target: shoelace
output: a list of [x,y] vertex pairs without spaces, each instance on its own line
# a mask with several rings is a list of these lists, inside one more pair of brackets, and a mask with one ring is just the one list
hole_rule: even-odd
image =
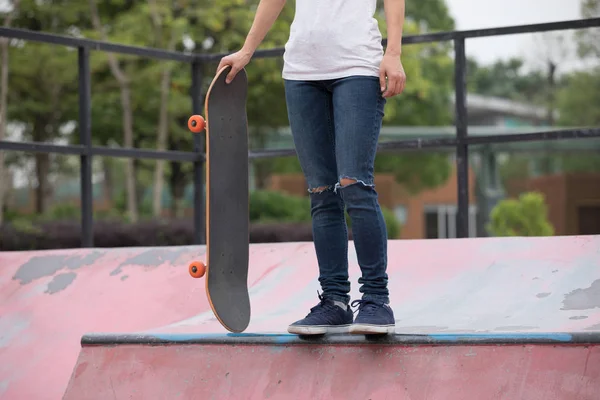
[[[353,312],[355,313],[360,312],[364,315],[371,316],[375,315],[378,309],[382,304],[382,303],[372,300],[358,299],[351,302],[351,307],[355,309],[358,304],[358,308]],[[320,302],[315,306],[310,309],[310,314],[318,314],[326,312],[336,307],[331,301],[324,297],[318,292],[317,292]]]
[[375,301],[371,300],[357,299],[359,300],[355,300],[351,303],[351,307],[354,308],[358,305],[358,309],[353,312],[360,312],[364,315],[371,316],[375,314],[381,304]]
[[330,310],[337,306],[331,303],[328,299],[324,298],[319,292],[317,292],[320,302],[315,306],[310,309],[310,311],[309,315],[312,314],[317,314],[325,312]]

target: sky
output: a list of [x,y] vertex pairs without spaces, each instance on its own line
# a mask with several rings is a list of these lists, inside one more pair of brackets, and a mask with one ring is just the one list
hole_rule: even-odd
[[[455,20],[457,30],[463,30],[561,21],[581,18],[580,9],[580,0],[446,0],[450,13]],[[540,67],[540,61],[549,50],[551,56],[556,57],[561,55],[561,48],[572,48],[571,40],[563,46],[553,45],[543,45],[547,43],[553,43],[552,34],[538,34],[525,34],[469,39],[466,43],[467,56],[474,58],[483,63],[488,64],[499,59],[505,59],[513,56],[522,57],[531,68]],[[562,68],[567,69],[581,67],[579,62],[568,62]],[[563,31],[570,34],[574,31]]]

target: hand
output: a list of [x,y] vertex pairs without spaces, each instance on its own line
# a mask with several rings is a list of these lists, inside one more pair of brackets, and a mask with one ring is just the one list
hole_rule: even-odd
[[[406,75],[399,56],[396,56],[386,53],[380,65],[380,78],[381,90],[385,98],[394,96],[402,93],[405,87]],[[387,85],[386,82],[386,77],[387,79]]]
[[253,54],[243,50],[233,53],[222,58],[218,66],[217,71],[221,70],[224,66],[231,66],[231,69],[226,78],[226,83],[230,83],[241,69],[243,69],[249,62]]

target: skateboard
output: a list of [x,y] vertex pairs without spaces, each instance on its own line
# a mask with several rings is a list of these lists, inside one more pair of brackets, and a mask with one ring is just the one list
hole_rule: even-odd
[[208,300],[214,314],[220,323],[229,331],[238,333],[244,331],[249,323],[251,311],[247,281],[249,261],[249,160],[248,153],[249,149],[246,108],[247,92],[247,76],[244,68],[239,72],[233,81],[227,84],[225,79],[230,67],[226,66],[217,72],[206,94],[204,111],[206,119],[199,115],[192,115],[187,122],[190,131],[197,134],[205,129],[206,151],[206,262],[196,261],[189,264],[189,274],[196,279],[205,276],[205,287]]

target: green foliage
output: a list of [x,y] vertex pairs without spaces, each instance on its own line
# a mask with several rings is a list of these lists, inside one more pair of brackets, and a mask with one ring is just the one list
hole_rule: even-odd
[[33,221],[29,219],[25,218],[16,218],[11,221],[12,226],[19,232],[35,234],[39,234],[44,233],[39,227],[35,226]]
[[560,113],[559,124],[565,126],[596,126],[600,125],[600,90],[600,67],[595,68],[587,71],[578,71],[574,72],[567,77],[565,86],[558,92],[557,101]]
[[[417,2],[411,1],[407,1],[405,4],[407,17],[419,23],[425,23],[430,31],[450,31],[455,29],[455,24],[453,19],[449,12],[449,9],[446,0],[422,0]],[[380,0],[379,3],[382,8],[384,2]]]
[[493,236],[552,236],[554,233],[554,229],[547,218],[547,208],[543,194],[536,192],[523,193],[518,199],[506,199],[499,202],[491,212],[490,221],[487,228]]
[[[468,66],[468,88],[470,92],[486,95],[498,96],[555,109],[559,116],[554,122],[554,126],[577,127],[594,127],[600,125],[600,68],[594,67],[586,70],[572,71],[554,77],[552,85],[547,71],[524,71],[524,60],[514,58],[483,67],[470,60]],[[549,166],[558,165],[563,172],[585,172],[600,171],[600,161],[596,154],[583,151],[579,154],[512,154],[510,160],[501,167],[502,181],[514,178],[528,178],[528,165],[535,159],[542,173],[554,171]],[[600,53],[600,28],[586,28],[574,32],[580,58],[597,58]],[[600,16],[600,0],[581,0],[581,18],[592,18]],[[553,60],[559,70],[565,60],[558,58]],[[589,140],[583,139],[582,144]]]
[[395,239],[399,238],[401,231],[401,225],[391,210],[385,207],[382,207],[382,211],[384,219],[386,223],[387,234],[389,239]]
[[473,60],[468,60],[468,73],[467,86],[469,91],[482,95],[498,97],[530,103],[541,104],[545,104],[548,91],[547,79],[542,71],[536,71],[524,72],[524,59],[512,58],[505,61],[503,60],[498,61],[488,66],[480,66]]
[[[587,71],[578,71],[574,72],[567,77],[565,85],[557,94],[557,108],[560,114],[558,124],[564,126],[571,126],[594,127],[600,126],[600,82],[600,67],[595,68]],[[584,152],[580,154],[566,154],[560,156],[562,169],[566,172],[600,172],[600,158],[594,153]]]
[[[400,235],[401,231],[401,226],[399,222],[392,211],[385,207],[381,207],[384,219],[385,220],[388,239],[398,239]],[[346,222],[349,230],[352,228],[352,220],[347,212],[345,215]]]
[[[22,214],[14,211],[10,211],[5,214],[5,220],[20,230],[26,229],[26,227],[33,227],[35,224],[47,222],[72,220],[70,221],[79,221],[81,214],[81,208],[77,205],[69,203],[59,203],[49,208],[44,214]],[[126,220],[125,216],[124,205],[121,210],[117,209],[112,209],[108,211],[95,211],[93,217],[94,221],[112,219]]]
[[[588,28],[576,31],[575,34],[578,41],[578,52],[581,58],[589,57],[596,58],[600,56],[600,28]],[[580,0],[581,18],[596,18],[600,17],[600,0]]]
[[70,204],[58,204],[51,208],[48,214],[48,220],[54,220],[79,219],[81,214],[81,210],[80,208]]
[[258,190],[250,192],[250,221],[271,222],[275,221],[282,222],[309,222],[311,217],[310,214],[310,201],[308,197],[291,196],[277,191]]
[[[287,195],[276,191],[258,190],[252,192],[250,196],[250,221],[263,223],[268,222],[277,222],[282,223],[299,222],[310,223],[311,219],[310,210],[310,202],[309,197],[303,197]],[[400,233],[401,227],[393,212],[384,207],[382,209],[387,228],[388,238],[398,238]],[[346,212],[346,221],[349,229],[351,229],[351,219]]]
[[376,158],[375,163],[375,171],[377,172],[393,174],[396,181],[402,184],[405,189],[410,193],[416,193],[426,188],[431,188],[441,185],[446,182],[450,175],[451,169],[451,164],[446,154],[434,153],[429,154],[425,153],[415,154],[379,153]]
[[[118,213],[122,219],[129,220],[126,209],[126,194],[124,190],[120,190],[118,195],[115,199],[114,207],[114,211]],[[145,197],[140,199],[140,203],[138,211],[140,219],[146,219],[152,217],[152,205],[149,198]],[[114,215],[109,213],[108,215]]]

